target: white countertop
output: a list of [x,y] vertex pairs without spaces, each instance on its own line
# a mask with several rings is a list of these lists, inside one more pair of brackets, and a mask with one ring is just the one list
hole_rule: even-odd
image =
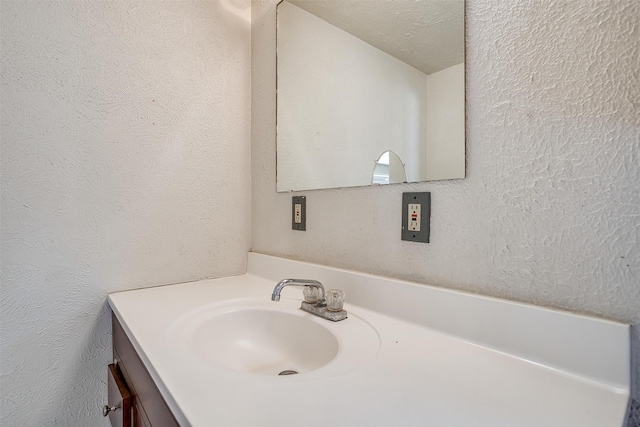
[[[352,272],[249,253],[249,271],[246,275],[109,294],[109,303],[181,425],[204,426],[412,426],[622,426],[629,393],[629,345],[628,326],[613,322]],[[274,376],[241,373],[214,366],[190,354],[170,331],[185,314],[204,306],[231,299],[252,297],[269,302],[276,281],[288,277],[322,280],[326,288],[340,288],[346,291],[349,315],[369,323],[380,337],[379,350],[357,367],[346,371],[323,374],[323,368],[302,375]],[[302,296],[299,289],[285,288],[279,308],[296,308]],[[407,312],[403,308],[432,313],[444,309],[455,318],[450,322],[444,313],[436,319]],[[460,315],[455,308],[463,306],[470,315]],[[341,328],[341,322],[330,323],[329,328]],[[444,297],[450,299],[448,308],[442,306]],[[530,339],[521,340],[524,332]]]

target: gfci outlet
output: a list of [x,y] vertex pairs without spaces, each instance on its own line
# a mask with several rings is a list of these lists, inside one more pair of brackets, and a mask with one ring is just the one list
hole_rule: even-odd
[[402,202],[402,228],[401,239],[403,240],[428,243],[430,234],[430,192],[422,192],[420,193],[403,193]]
[[418,232],[420,231],[420,226],[421,204],[417,203],[409,203],[408,208],[408,219],[407,217],[408,224],[408,230]]
[[292,199],[292,229],[296,230],[305,231],[306,229],[306,196],[293,196]]

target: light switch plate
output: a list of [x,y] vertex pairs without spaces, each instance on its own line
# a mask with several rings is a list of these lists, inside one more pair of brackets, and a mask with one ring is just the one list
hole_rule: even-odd
[[292,229],[295,230],[306,231],[306,196],[292,196]]
[[[401,240],[429,243],[430,234],[430,192],[403,193],[402,200],[402,227]],[[413,221],[411,218],[415,215],[417,215]]]

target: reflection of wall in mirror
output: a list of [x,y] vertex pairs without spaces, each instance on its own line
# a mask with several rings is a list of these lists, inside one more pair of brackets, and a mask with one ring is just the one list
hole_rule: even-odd
[[426,176],[421,176],[422,180],[433,180],[461,178],[465,177],[465,109],[464,64],[459,64],[428,75],[427,84],[427,109],[426,120],[427,150],[423,153],[427,156],[422,160],[426,166]]
[[425,135],[420,129],[420,116],[426,113],[426,82],[424,74],[294,5],[284,2],[279,5],[278,14],[278,191],[370,185],[372,169],[380,153],[390,149],[401,155],[407,164],[407,170],[419,170],[420,156],[402,156],[411,148],[420,148]]
[[[431,75],[459,76],[459,89],[451,89],[452,78],[437,78],[432,85],[440,95],[428,101],[429,76],[354,37],[348,33],[287,2],[279,5],[278,16],[278,191],[370,185],[372,167],[382,151],[394,150],[406,163],[407,181],[464,177],[464,74],[445,70]],[[427,120],[428,110],[443,99],[448,92],[462,93],[458,116],[453,122],[462,122],[462,156],[457,159],[461,164],[462,174],[442,177],[442,173],[428,174],[429,149],[425,149],[429,126],[439,126],[452,120]],[[451,138],[443,139],[446,131],[433,131],[440,141],[433,152],[439,155],[451,144]],[[461,64],[450,68],[465,71]]]
[[404,164],[399,156],[392,152],[390,152],[389,159],[389,183],[402,183],[407,181],[407,178]]

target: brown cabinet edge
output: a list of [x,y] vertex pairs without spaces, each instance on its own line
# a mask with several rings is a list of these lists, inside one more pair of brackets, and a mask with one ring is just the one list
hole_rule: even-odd
[[112,313],[112,321],[113,355],[132,396],[133,403],[133,426],[156,427],[176,427],[180,426],[150,375],[114,313]]

